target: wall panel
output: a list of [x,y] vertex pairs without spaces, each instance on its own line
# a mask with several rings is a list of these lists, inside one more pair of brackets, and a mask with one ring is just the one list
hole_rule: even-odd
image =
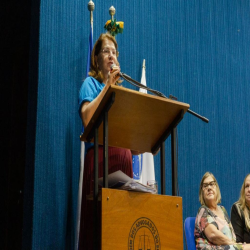
[[[149,0],[131,1],[99,1],[95,2],[94,21],[94,41],[104,31],[103,26],[110,17],[108,11],[112,4],[116,9],[116,19],[124,22],[124,33],[117,36],[120,54],[119,59],[122,71],[140,81],[142,62],[146,58],[146,76],[148,86],[162,92],[166,95],[173,94],[181,101],[189,103],[192,110],[211,119],[208,125],[187,113],[178,128],[179,193],[183,198],[183,217],[195,216],[199,207],[198,196],[199,181],[206,171],[211,171],[216,176],[221,188],[223,204],[229,212],[232,203],[237,199],[241,183],[245,175],[249,170],[249,118],[248,114],[250,86],[249,81],[250,54],[249,45],[250,36],[249,29],[249,13],[250,7],[248,1],[217,1],[213,0],[203,1],[161,0],[154,2]],[[77,97],[81,82],[85,75],[88,45],[89,27],[89,13],[87,9],[87,2],[75,1],[54,1],[42,0],[40,6],[40,19],[37,104],[34,171],[33,232],[33,249],[72,249],[75,225],[78,182],[80,145],[79,138],[81,123],[77,113]],[[171,184],[170,137],[166,143],[166,182],[167,194],[171,194]],[[156,177],[160,181],[160,160],[158,154],[155,158]],[[134,88],[124,82],[125,87]]]

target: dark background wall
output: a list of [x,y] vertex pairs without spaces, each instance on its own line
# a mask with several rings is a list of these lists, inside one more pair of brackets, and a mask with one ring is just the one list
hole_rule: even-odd
[[22,241],[23,205],[23,198],[25,169],[26,147],[27,115],[28,86],[29,78],[29,55],[30,33],[31,1],[27,0],[22,1],[10,0],[1,2],[1,82],[0,86],[1,92],[1,141],[0,145],[1,159],[1,188],[2,190],[0,234],[0,249],[20,249]]
[[[4,197],[5,212],[2,219],[5,221],[4,238],[5,249],[18,249],[21,245],[21,233],[23,233],[23,249],[73,249],[76,217],[80,145],[79,138],[81,123],[77,113],[77,97],[81,82],[85,75],[88,45],[89,27],[89,12],[87,8],[88,1],[50,1],[46,0],[18,3],[13,0],[6,7],[5,51],[6,59],[4,63],[7,69],[4,74],[5,112],[3,122],[5,130],[3,144],[4,162],[7,166],[4,178],[4,184],[8,191]],[[117,36],[120,54],[119,59],[123,72],[140,81],[142,60],[146,58],[146,77],[148,86],[162,92],[166,95],[173,94],[180,101],[189,103],[192,110],[209,118],[209,125],[187,113],[178,128],[178,169],[179,195],[183,197],[183,217],[195,216],[199,207],[198,190],[201,177],[207,171],[213,172],[220,185],[223,204],[229,212],[232,203],[237,200],[241,184],[245,176],[249,171],[249,118],[248,114],[250,90],[249,77],[250,59],[249,40],[249,16],[250,6],[248,1],[219,1],[211,0],[203,1],[161,0],[154,2],[149,0],[139,1],[99,1],[95,2],[94,21],[94,41],[104,31],[103,26],[110,17],[108,11],[112,4],[116,9],[116,19],[124,22],[124,33]],[[167,194],[171,195],[171,178],[170,139],[166,143],[166,182]],[[158,154],[155,158],[156,179],[160,180],[160,160]],[[125,82],[124,87],[133,88]]]

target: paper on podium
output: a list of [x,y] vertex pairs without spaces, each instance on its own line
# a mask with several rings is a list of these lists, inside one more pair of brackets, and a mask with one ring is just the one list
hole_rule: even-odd
[[[144,185],[136,181],[128,176],[120,170],[108,175],[108,186],[109,188],[125,190],[132,191],[145,192],[150,193],[154,193],[154,194],[158,191],[153,188],[146,185]],[[99,178],[98,180],[98,184],[101,186],[103,186],[103,178]]]

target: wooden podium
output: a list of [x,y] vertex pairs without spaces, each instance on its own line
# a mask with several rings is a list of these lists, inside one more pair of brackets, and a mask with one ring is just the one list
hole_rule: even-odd
[[[111,85],[100,102],[92,118],[81,137],[81,141],[94,141],[94,146],[95,158],[94,163],[95,175],[94,186],[94,225],[95,229],[94,233],[97,237],[98,217],[97,207],[98,203],[98,144],[104,145],[104,169],[103,173],[104,187],[102,190],[102,211],[101,226],[102,230],[101,241],[102,250],[115,249],[126,249],[133,250],[146,249],[146,240],[150,245],[151,249],[183,249],[182,197],[165,196],[165,150],[164,143],[167,137],[171,134],[172,154],[172,167],[175,174],[177,168],[175,148],[174,131],[188,109],[190,105],[183,103],[151,95],[128,89],[119,86]],[[107,188],[108,163],[107,154],[108,146],[125,148],[142,152],[149,152],[156,153],[159,148],[161,148],[161,195],[157,195],[108,189]],[[98,249],[98,243],[95,243],[95,249]],[[173,182],[177,179],[176,175]]]
[[183,236],[182,203],[182,198],[174,196],[156,195],[147,193],[131,192],[118,190],[106,189],[102,188],[102,230],[101,234],[102,250],[124,249],[129,250],[150,250],[176,250],[183,249]]

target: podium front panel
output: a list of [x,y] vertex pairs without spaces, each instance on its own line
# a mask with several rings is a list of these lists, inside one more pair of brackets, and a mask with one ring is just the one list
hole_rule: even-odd
[[102,250],[112,250],[116,249],[123,250],[137,250],[141,249],[154,250],[176,250],[183,249],[183,231],[182,208],[182,197],[177,197],[137,192],[108,189],[102,188],[102,230],[101,234]]

